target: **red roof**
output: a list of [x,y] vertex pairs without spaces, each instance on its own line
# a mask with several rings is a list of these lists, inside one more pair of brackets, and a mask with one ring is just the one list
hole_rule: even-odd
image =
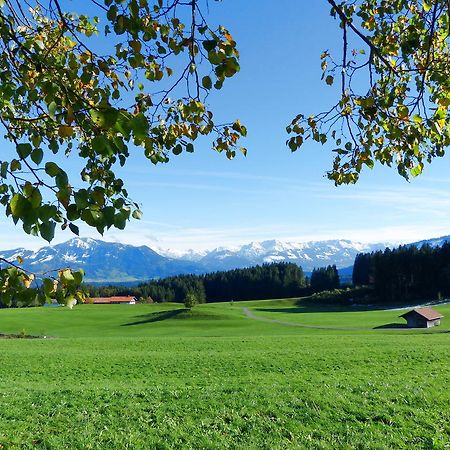
[[404,314],[398,317],[404,317],[412,313],[415,313],[423,317],[428,320],[435,320],[443,318],[444,316],[431,308],[415,308],[415,309]]
[[93,297],[89,299],[95,304],[102,304],[121,303],[130,303],[130,301],[136,301],[136,298],[133,296],[115,296],[111,297]]

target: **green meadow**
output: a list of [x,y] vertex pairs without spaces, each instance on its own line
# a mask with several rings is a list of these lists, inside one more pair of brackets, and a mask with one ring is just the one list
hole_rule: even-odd
[[44,339],[0,339],[0,449],[386,449],[444,449],[450,447],[450,350],[450,304],[435,306],[445,317],[441,326],[431,330],[407,330],[396,327],[404,321],[398,317],[403,311],[348,311],[323,307],[314,308],[293,300],[201,304],[188,313],[176,304],[138,305],[80,305],[71,310],[64,308],[37,308],[0,310],[0,332],[48,336]]

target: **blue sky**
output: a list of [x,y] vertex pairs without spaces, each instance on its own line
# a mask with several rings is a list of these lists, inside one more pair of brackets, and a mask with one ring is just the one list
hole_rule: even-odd
[[[209,149],[208,142],[202,142],[194,153],[173,157],[168,165],[154,166],[135,150],[123,173],[131,198],[142,204],[143,220],[131,222],[125,231],[111,230],[104,235],[103,239],[128,243],[179,249],[202,249],[266,239],[277,239],[298,241],[343,238],[368,242],[405,242],[450,234],[450,183],[448,158],[443,158],[426,167],[423,175],[409,183],[397,175],[394,170],[381,167],[365,171],[355,186],[336,187],[323,176],[332,162],[331,147],[308,143],[302,151],[292,154],[285,145],[285,127],[297,113],[315,113],[329,107],[336,98],[336,91],[321,81],[320,54],[325,49],[338,49],[341,39],[337,23],[330,17],[327,0],[305,1],[279,0],[275,6],[272,0],[247,1],[225,0],[221,2],[210,2],[209,21],[226,25],[237,41],[241,56],[241,71],[219,91],[210,96],[209,102],[218,117],[226,121],[238,118],[247,126],[249,133],[244,145],[250,150],[247,157],[240,156],[231,161]],[[42,239],[27,236],[8,219],[1,217],[1,249],[23,246],[37,248],[46,244]],[[96,231],[80,226],[82,236],[101,238]],[[74,236],[67,232],[58,232],[54,242],[61,242]],[[74,9],[82,5],[82,1],[73,1]]]

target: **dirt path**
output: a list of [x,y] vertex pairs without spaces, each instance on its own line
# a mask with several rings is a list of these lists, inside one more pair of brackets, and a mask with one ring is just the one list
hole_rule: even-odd
[[[351,331],[366,331],[370,330],[374,331],[383,330],[397,330],[402,331],[421,330],[425,330],[421,328],[417,329],[409,328],[361,328],[339,327],[322,326],[306,325],[298,323],[288,322],[283,321],[275,319],[270,319],[257,316],[248,308],[244,307],[243,310],[244,315],[251,319],[257,320],[265,322],[274,323],[286,326],[298,327],[312,329],[336,330]],[[450,329],[439,329],[440,332],[449,332]]]
[[320,329],[343,330],[352,330],[356,331],[367,330],[372,330],[372,328],[352,328],[336,327],[322,326],[306,325],[297,323],[287,322],[275,319],[270,319],[257,316],[248,308],[244,307],[243,310],[244,314],[249,318],[256,320],[262,321],[264,322],[275,323],[287,326],[299,327],[313,329]]

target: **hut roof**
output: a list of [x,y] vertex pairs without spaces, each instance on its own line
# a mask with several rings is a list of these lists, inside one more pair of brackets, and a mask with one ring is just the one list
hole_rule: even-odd
[[411,314],[411,313],[415,313],[421,316],[427,320],[436,320],[444,317],[443,315],[436,311],[431,308],[416,308],[403,314],[398,317],[405,317]]

